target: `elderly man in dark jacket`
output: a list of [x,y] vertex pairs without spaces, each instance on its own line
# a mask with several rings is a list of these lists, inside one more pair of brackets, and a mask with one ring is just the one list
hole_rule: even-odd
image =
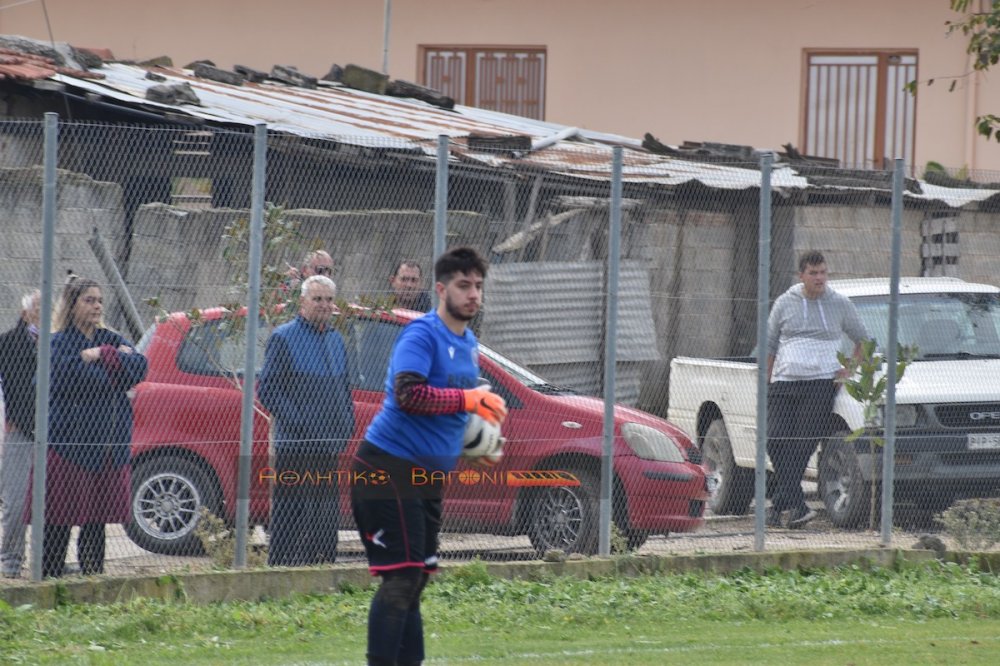
[[343,337],[331,327],[336,287],[331,279],[323,275],[315,275],[303,280],[299,314],[295,319],[276,328],[269,339],[258,385],[258,396],[273,418],[275,460],[270,522],[269,564],[273,566],[296,566],[333,562],[336,555],[339,521],[339,493],[337,459],[354,432],[354,412],[350,386],[351,368]]
[[22,297],[20,318],[15,326],[0,336],[0,381],[3,387],[6,410],[6,438],[0,458],[0,491],[3,503],[2,524],[3,537],[0,546],[0,569],[5,578],[16,578],[20,576],[25,550],[26,523],[24,514],[31,470],[35,420],[35,388],[40,292],[36,290]]

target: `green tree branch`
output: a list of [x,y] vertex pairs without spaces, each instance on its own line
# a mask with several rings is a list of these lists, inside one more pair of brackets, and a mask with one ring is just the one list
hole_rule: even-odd
[[[885,444],[880,416],[888,383],[888,374],[882,371],[887,362],[884,355],[878,352],[876,340],[870,339],[861,342],[859,354],[850,356],[838,351],[838,360],[847,373],[838,380],[850,396],[861,404],[863,412],[863,425],[851,432],[844,440],[851,443],[863,435],[868,435],[872,477],[874,480],[875,470],[876,450]],[[895,384],[901,380],[907,367],[917,355],[918,349],[916,345],[909,346],[897,345],[897,355]],[[873,481],[871,489],[869,528],[874,530],[875,522],[876,492],[877,485]]]

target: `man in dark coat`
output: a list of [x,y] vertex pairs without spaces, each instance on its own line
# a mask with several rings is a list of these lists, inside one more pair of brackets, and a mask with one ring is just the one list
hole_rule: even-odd
[[428,312],[432,306],[430,295],[423,287],[422,269],[419,263],[413,260],[401,260],[397,266],[396,270],[389,280],[396,307],[404,308],[421,312]]
[[3,504],[2,523],[3,536],[0,545],[0,570],[5,578],[16,578],[20,576],[25,550],[26,523],[24,514],[32,462],[32,446],[34,441],[35,389],[40,292],[36,290],[22,297],[20,317],[15,326],[0,336],[0,373],[6,410],[6,437],[0,458],[0,496]]
[[273,418],[275,460],[271,506],[268,563],[273,566],[297,566],[335,561],[339,523],[338,457],[353,434],[354,424],[350,363],[343,337],[331,327],[337,285],[325,275],[313,275],[303,280],[299,314],[295,319],[276,328],[269,339],[258,385],[258,396]]

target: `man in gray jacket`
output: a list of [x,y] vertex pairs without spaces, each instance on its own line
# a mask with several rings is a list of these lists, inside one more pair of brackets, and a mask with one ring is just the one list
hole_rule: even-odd
[[821,438],[829,434],[834,399],[838,386],[835,380],[843,373],[836,354],[844,334],[855,343],[854,354],[858,354],[867,333],[851,300],[827,287],[827,268],[824,256],[819,251],[811,250],[804,253],[799,260],[799,283],[791,287],[777,299],[770,313],[768,325],[768,436],[767,451],[773,466],[773,484],[772,505],[767,514],[767,526],[782,527],[782,513],[790,512],[787,527],[801,528],[817,515],[805,502],[801,484],[805,469]]

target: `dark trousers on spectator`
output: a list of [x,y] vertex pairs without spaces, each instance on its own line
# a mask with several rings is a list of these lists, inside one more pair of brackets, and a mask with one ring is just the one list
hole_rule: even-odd
[[[77,555],[81,571],[85,575],[101,574],[104,570],[105,548],[105,525],[101,523],[81,525],[77,542]],[[64,574],[65,562],[72,526],[54,525],[46,525],[44,529],[42,573],[43,577],[58,577]]]
[[338,455],[334,453],[298,453],[278,450],[275,455],[274,467],[276,474],[272,492],[269,532],[268,564],[272,566],[301,566],[335,562],[338,538],[340,495],[337,468]]
[[767,452],[773,466],[772,499],[772,508],[777,511],[793,510],[805,505],[801,482],[809,460],[815,451],[820,439],[830,434],[831,416],[837,385],[832,379],[802,381],[777,381],[768,385],[768,431]]

